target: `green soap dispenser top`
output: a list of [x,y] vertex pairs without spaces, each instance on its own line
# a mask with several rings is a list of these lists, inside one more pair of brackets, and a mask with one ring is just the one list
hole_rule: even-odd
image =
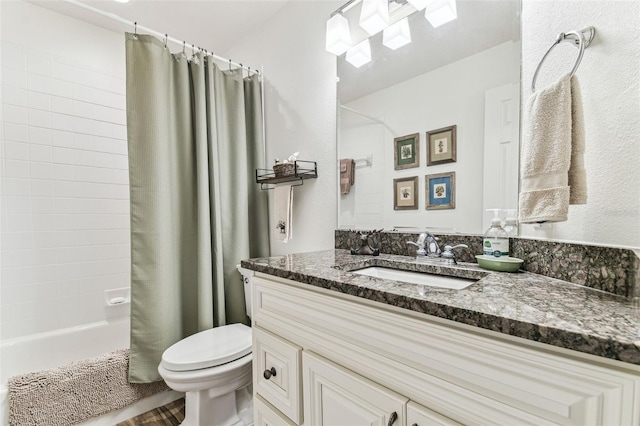
[[500,209],[487,209],[487,211],[494,211],[494,217],[491,222],[491,226],[487,230],[484,235],[483,244],[483,254],[496,257],[505,256],[509,256],[509,237],[506,231],[501,227],[501,220],[499,217]]

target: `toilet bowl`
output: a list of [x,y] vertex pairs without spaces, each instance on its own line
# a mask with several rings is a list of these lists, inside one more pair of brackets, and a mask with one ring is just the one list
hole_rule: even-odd
[[[182,426],[226,426],[247,424],[239,416],[235,393],[243,391],[246,400],[252,393],[245,390],[252,382],[252,337],[251,328],[243,324],[231,324],[203,331],[190,336],[176,343],[164,351],[158,371],[169,387],[178,391],[185,392],[185,417]],[[242,270],[248,316],[250,314],[250,271]],[[253,416],[249,409],[249,419]]]

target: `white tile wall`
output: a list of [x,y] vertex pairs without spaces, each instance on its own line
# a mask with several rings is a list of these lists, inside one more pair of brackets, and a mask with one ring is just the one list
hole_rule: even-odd
[[6,339],[104,320],[104,290],[130,286],[129,204],[124,67],[109,69],[92,67],[82,53],[69,49],[66,57],[50,51],[42,51],[5,37],[0,44],[1,56],[1,96],[2,120],[0,124],[2,197],[1,201],[0,275],[0,339]]

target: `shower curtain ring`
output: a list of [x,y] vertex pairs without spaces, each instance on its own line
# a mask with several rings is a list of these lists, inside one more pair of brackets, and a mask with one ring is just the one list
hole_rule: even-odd
[[166,50],[167,46],[168,38],[168,34],[165,33],[164,43],[164,47]]
[[231,65],[231,59],[229,59],[229,71],[231,71],[232,70]]
[[183,41],[183,52],[182,50],[183,55],[186,55],[186,41]]
[[134,39],[138,40],[137,27],[137,22],[138,21],[134,22]]

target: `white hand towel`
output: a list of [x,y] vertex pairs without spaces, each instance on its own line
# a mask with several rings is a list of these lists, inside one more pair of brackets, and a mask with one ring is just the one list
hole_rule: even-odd
[[274,188],[275,229],[276,240],[286,243],[292,238],[292,220],[293,198],[293,187],[289,184],[279,185]]
[[587,204],[587,184],[586,171],[584,167],[585,135],[582,101],[580,88],[577,77],[573,76],[571,80],[572,110],[572,133],[571,160],[568,175],[568,182],[570,189],[570,194],[569,205]]
[[[576,79],[568,74],[555,83],[544,89],[532,94],[525,107],[525,122],[523,134],[521,177],[521,190],[519,204],[520,215],[519,219],[521,223],[532,223],[550,221],[566,221],[571,191],[575,195],[570,201],[586,202],[586,174],[583,167],[582,156],[584,149],[584,132],[580,94]],[[570,175],[575,188],[570,190]]]

